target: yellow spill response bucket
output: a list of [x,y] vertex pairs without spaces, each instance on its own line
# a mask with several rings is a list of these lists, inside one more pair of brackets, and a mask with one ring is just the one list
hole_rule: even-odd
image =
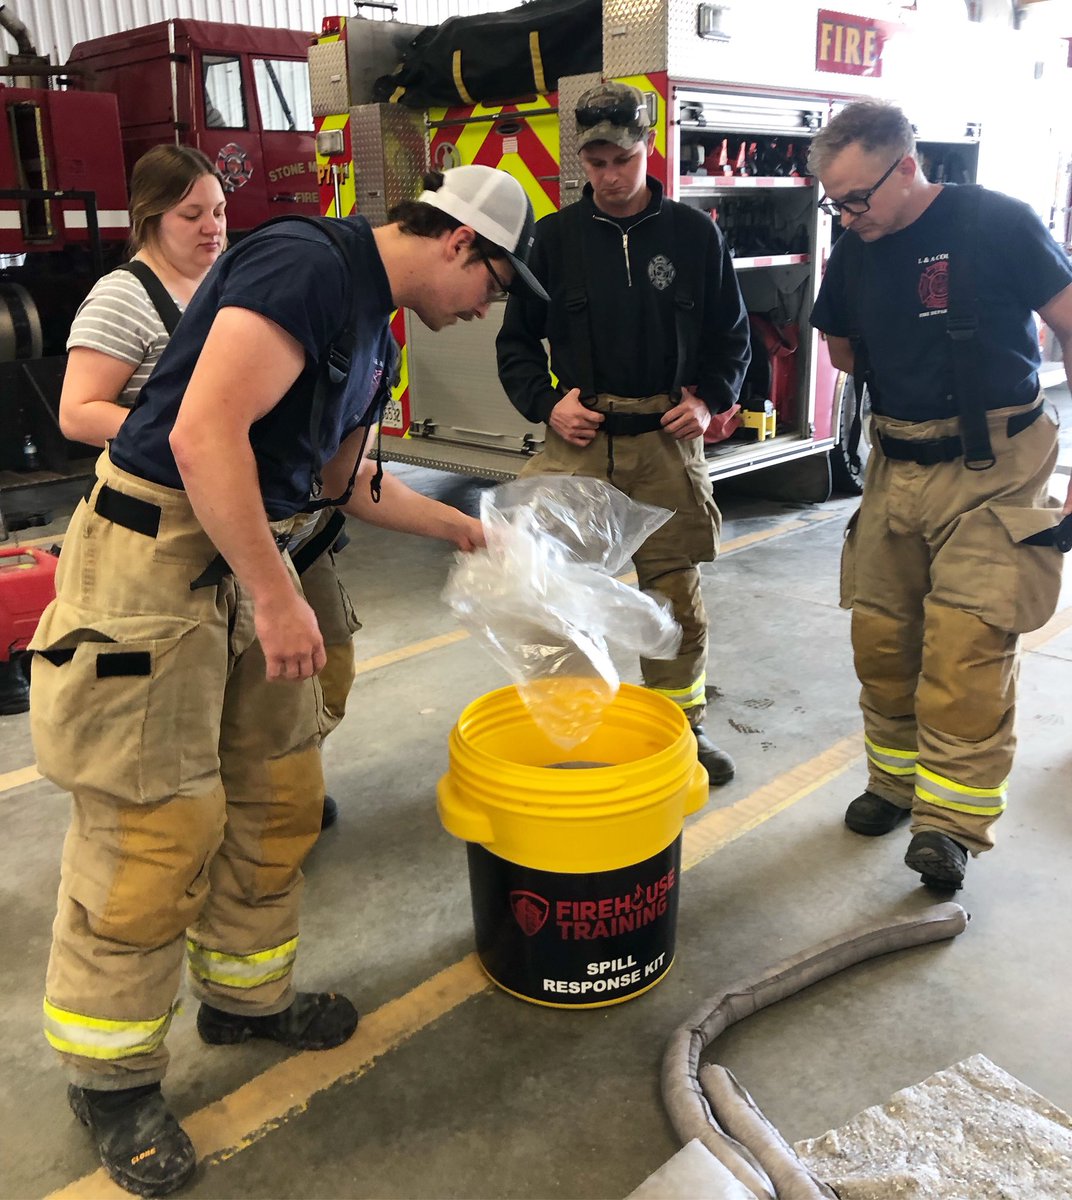
[[467,843],[477,952],[484,970],[496,985],[525,1000],[558,1007],[593,1007],[620,1002],[648,990],[673,964],[683,820],[706,802],[710,783],[697,759],[695,740],[682,710],[664,697],[643,688],[623,684],[595,734],[566,752],[540,731],[514,687],[497,690],[469,704],[460,716],[449,741],[450,767],[437,786],[439,816],[446,830]]

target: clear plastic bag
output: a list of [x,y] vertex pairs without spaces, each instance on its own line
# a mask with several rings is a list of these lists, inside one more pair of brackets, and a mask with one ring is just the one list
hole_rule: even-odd
[[547,475],[507,483],[482,494],[481,513],[488,549],[458,556],[443,595],[464,626],[482,642],[512,678],[538,726],[558,745],[568,750],[592,734],[618,690],[619,679],[610,648],[656,659],[672,658],[678,650],[682,633],[663,598],[646,595],[612,577],[628,563],[635,550],[672,515],[669,511],[633,501],[603,480]]

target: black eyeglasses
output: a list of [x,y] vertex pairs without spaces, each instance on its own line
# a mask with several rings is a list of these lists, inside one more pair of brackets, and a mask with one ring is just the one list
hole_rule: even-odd
[[602,97],[594,100],[577,109],[575,114],[577,125],[582,128],[591,128],[603,122],[608,122],[617,127],[628,127],[640,125],[642,106],[630,98],[618,97]]
[[852,216],[860,216],[870,210],[870,199],[892,174],[904,159],[902,154],[884,173],[874,186],[858,196],[848,198],[844,200],[836,200],[823,196],[818,204],[819,209],[831,216],[838,216],[843,212],[847,213]]
[[505,299],[510,291],[510,285],[505,283],[496,271],[489,256],[482,251],[478,251],[479,255],[489,274],[496,286],[497,290],[493,295],[489,296],[489,300],[498,300]]

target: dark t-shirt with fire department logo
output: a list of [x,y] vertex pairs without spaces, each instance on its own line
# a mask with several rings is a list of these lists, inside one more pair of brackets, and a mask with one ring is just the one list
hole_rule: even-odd
[[[947,185],[918,219],[904,229],[867,244],[848,231],[835,244],[811,318],[812,324],[828,334],[847,338],[859,329],[867,346],[877,387],[871,401],[876,411],[898,419],[920,421],[957,415],[947,324],[949,264],[954,232],[962,220],[963,193]],[[978,375],[987,409],[1030,403],[1038,391],[1039,351],[1033,312],[1044,306],[1072,282],[1072,264],[1037,216],[1026,204],[997,192],[981,189],[974,257],[979,326],[975,341],[982,365]],[[846,277],[853,269],[859,272],[855,285]],[[859,313],[850,313],[855,298]]]
[[[184,487],[168,439],[202,347],[219,309],[232,305],[265,315],[296,339],[305,350],[305,368],[277,405],[250,428],[250,440],[256,459],[261,492],[269,519],[283,519],[304,510],[311,495],[314,458],[310,435],[310,406],[321,358],[331,346],[350,310],[349,267],[326,234],[303,221],[283,222],[253,233],[221,257],[196,293],[156,367],[110,447],[111,460],[124,471],[169,487]],[[321,461],[329,461],[346,435],[374,418],[370,410],[384,372],[390,349],[389,320],[393,305],[389,283],[367,220],[355,216],[339,222],[340,231],[355,242],[353,252],[362,269],[356,281],[356,330],[348,376],[331,395],[319,423]],[[234,387],[241,390],[244,381],[235,378]]]

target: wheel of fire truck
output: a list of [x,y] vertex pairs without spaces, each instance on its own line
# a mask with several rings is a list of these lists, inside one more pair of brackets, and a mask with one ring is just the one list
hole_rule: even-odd
[[862,494],[866,468],[871,451],[870,400],[868,389],[863,390],[860,433],[855,462],[850,451],[850,441],[855,403],[853,375],[842,372],[838,377],[835,389],[838,441],[836,445],[829,453],[833,491],[854,496]]
[[25,287],[7,280],[0,280],[0,362],[14,362],[20,360],[40,357],[42,353],[42,328],[37,306]]

